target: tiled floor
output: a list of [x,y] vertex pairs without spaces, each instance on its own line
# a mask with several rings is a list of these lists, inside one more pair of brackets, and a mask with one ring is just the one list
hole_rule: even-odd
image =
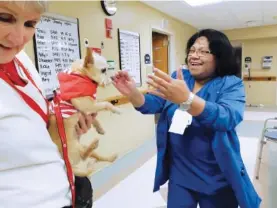
[[[277,160],[277,145],[267,144],[264,149],[263,153],[263,157],[260,174],[260,178],[257,182],[255,178],[255,167],[259,144],[259,139],[263,124],[264,119],[274,116],[273,110],[268,111],[262,110],[265,112],[259,112],[257,109],[246,111],[245,120],[238,128],[238,134],[240,139],[242,156],[247,170],[258,192],[263,199],[262,208],[277,208],[277,200],[275,204],[273,193],[276,193],[277,186],[277,182],[273,183],[272,178],[276,179],[273,173],[275,169],[277,174],[277,167],[274,166],[276,159],[274,162],[274,155],[275,151]],[[155,155],[146,162],[134,172],[124,179],[95,201],[94,207],[97,208],[166,208],[167,185],[163,186],[160,191],[155,193],[152,193],[155,168],[156,164],[156,157]]]
[[159,192],[155,193],[152,192],[153,186],[155,166],[156,160],[156,156],[154,156],[142,166],[112,189],[104,195],[98,200],[95,203],[94,207],[97,208],[150,208],[162,206],[166,205],[165,201],[162,197]]
[[[167,190],[166,184],[159,192],[155,193],[152,192],[156,159],[156,156],[154,156],[135,172],[130,175],[125,179],[95,202],[95,208],[153,208],[164,207],[166,206]],[[257,154],[258,138],[246,137],[240,137],[241,144],[242,156],[245,162],[247,170],[252,178],[254,178],[255,160],[256,158],[252,156]]]

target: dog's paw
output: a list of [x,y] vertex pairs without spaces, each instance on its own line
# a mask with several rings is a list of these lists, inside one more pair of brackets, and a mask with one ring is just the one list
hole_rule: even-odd
[[99,145],[99,139],[97,138],[93,144],[93,149],[96,149]]
[[119,110],[121,109],[116,107],[112,109],[112,112],[119,115],[122,114],[121,110]]
[[105,130],[101,128],[97,129],[96,128],[97,133],[103,135],[105,134]]
[[117,159],[118,155],[116,154],[113,155],[108,158],[108,162],[112,162],[111,163],[115,161]]

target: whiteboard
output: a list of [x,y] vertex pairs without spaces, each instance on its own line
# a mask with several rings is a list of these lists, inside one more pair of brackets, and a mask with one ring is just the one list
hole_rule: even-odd
[[59,15],[47,13],[43,15],[40,21],[37,25],[34,37],[34,48],[35,52],[36,66],[38,70],[43,83],[45,94],[47,98],[51,98],[53,95],[53,91],[59,86],[57,78],[57,73],[64,70],[69,68],[72,62],[76,60],[81,58],[80,48],[79,27],[79,22],[77,18],[73,18],[65,17]]
[[136,86],[140,87],[142,85],[141,80],[141,72],[140,51],[140,37],[139,33],[132,32],[118,29],[119,46],[120,60],[120,69],[124,71],[127,71],[130,75],[135,81],[136,82]]

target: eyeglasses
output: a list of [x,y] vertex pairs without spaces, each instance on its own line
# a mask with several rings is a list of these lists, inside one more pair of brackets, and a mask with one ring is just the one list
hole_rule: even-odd
[[190,49],[188,52],[188,56],[192,56],[195,52],[199,57],[203,57],[209,55],[207,54],[212,54],[212,52],[208,50],[200,50]]

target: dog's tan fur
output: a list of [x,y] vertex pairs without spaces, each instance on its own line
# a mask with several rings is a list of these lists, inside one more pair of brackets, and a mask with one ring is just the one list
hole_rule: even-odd
[[[74,174],[81,177],[88,176],[92,174],[94,170],[92,163],[88,162],[86,167],[82,168],[77,165],[82,161],[87,161],[87,159],[92,158],[96,159],[98,161],[102,161],[113,162],[117,157],[117,155],[104,156],[100,155],[94,151],[98,147],[99,139],[96,139],[87,146],[82,145],[76,131],[76,126],[79,120],[79,113],[76,113],[68,118],[63,119],[64,126],[67,139],[67,144],[69,159],[73,169]],[[110,111],[114,113],[119,113],[119,110],[109,102],[98,102],[89,96],[85,96],[71,99],[71,104],[79,111],[87,115],[101,111],[106,110]],[[88,77],[92,80],[98,83],[98,86],[101,85],[101,69],[98,69],[95,67],[93,55],[90,49],[87,49],[87,53],[82,66],[80,60],[76,61],[72,64],[72,72],[77,72]],[[58,147],[59,151],[62,156],[62,145],[57,126],[57,123],[55,115],[51,114],[49,120],[49,126],[48,130],[53,141]],[[104,130],[96,118],[95,118],[93,122],[93,126],[99,134],[104,134]]]

